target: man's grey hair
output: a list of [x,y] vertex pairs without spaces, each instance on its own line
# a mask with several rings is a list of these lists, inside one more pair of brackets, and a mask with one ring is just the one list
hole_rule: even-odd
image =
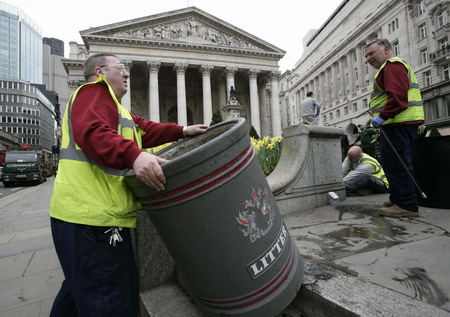
[[108,57],[114,57],[118,58],[115,55],[106,53],[99,53],[101,54],[96,54],[89,57],[86,61],[84,65],[84,76],[87,81],[90,76],[95,75],[95,69],[97,66],[101,66],[105,64],[107,56]]
[[366,44],[364,48],[366,48],[374,44],[379,44],[377,45],[388,47],[389,49],[393,49],[392,48],[390,41],[386,39],[378,39],[373,41],[372,41],[367,44]]

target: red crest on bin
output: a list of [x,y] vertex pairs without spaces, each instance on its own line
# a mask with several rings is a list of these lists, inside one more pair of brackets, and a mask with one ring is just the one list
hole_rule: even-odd
[[238,217],[235,217],[240,226],[239,229],[243,232],[244,236],[248,236],[251,243],[253,243],[258,239],[265,236],[271,229],[273,225],[273,221],[275,217],[275,211],[273,207],[271,197],[269,191],[262,185],[256,189],[252,188],[251,198],[243,201],[241,204],[244,208],[244,210],[240,210]]

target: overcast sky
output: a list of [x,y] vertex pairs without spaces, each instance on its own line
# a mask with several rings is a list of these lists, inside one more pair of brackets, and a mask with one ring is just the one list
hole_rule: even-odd
[[137,0],[113,1],[79,0],[74,1],[54,0],[0,0],[25,12],[35,23],[41,27],[43,36],[57,38],[65,42],[65,58],[69,53],[67,44],[71,41],[82,42],[79,31],[108,24],[130,20],[190,6],[194,6],[247,32],[287,52],[280,62],[280,71],[294,68],[295,64],[301,56],[303,44],[303,38],[309,30],[319,28],[340,4],[343,0],[314,0],[310,1],[292,0],[225,0],[221,1],[213,0],[170,0],[148,1]]

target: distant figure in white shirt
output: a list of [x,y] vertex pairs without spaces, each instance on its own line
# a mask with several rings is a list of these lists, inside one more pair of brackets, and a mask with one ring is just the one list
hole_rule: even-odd
[[302,122],[303,124],[312,125],[318,125],[319,123],[320,105],[318,101],[314,98],[311,96],[313,96],[313,92],[311,91],[307,93],[307,98],[301,102]]

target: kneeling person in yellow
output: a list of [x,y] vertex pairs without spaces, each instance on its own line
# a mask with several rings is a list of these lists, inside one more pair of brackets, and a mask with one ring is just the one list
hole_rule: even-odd
[[343,182],[346,188],[346,192],[349,194],[354,194],[367,195],[373,193],[385,193],[389,187],[389,183],[379,162],[374,158],[363,152],[359,146],[354,146],[348,151],[347,156],[342,164],[343,178]]
[[138,203],[125,183],[124,170],[132,168],[138,178],[155,190],[163,190],[166,182],[161,166],[166,160],[142,151],[142,147],[152,147],[207,131],[205,125],[182,126],[152,122],[132,114],[120,103],[128,88],[129,72],[116,56],[109,54],[92,55],[85,63],[84,75],[87,82],[73,93],[67,105],[62,124],[63,133],[58,174],[56,178],[50,209],[52,236],[65,279],[52,307],[51,316],[137,316],[139,290],[138,275],[131,242],[130,229],[136,226]]

